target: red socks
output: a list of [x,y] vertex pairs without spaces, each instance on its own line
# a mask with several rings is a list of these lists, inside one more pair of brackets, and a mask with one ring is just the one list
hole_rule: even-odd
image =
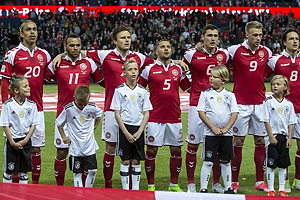
[[295,178],[299,180],[300,180],[300,152],[298,151],[296,152],[295,161]]
[[12,178],[12,182],[15,183],[19,183],[19,174],[18,173],[14,173]]
[[243,145],[239,146],[234,145],[234,152],[235,158],[232,160],[231,161],[232,177],[232,182],[239,182],[239,177],[240,167],[242,160],[242,149]]
[[178,182],[178,177],[181,170],[182,161],[181,152],[171,152],[170,163],[169,162],[170,176],[171,174],[170,179],[170,183],[175,184],[179,183]]
[[38,153],[31,153],[32,163],[32,169],[33,167],[32,174],[32,183],[34,184],[38,184],[40,175],[41,173],[41,152],[36,152]]
[[265,145],[263,144],[259,144],[255,143],[254,160],[256,167],[256,182],[259,181],[264,181],[264,175],[265,167],[264,163],[265,159]]
[[197,157],[196,155],[198,147],[195,148],[188,145],[186,153],[186,161],[185,159],[187,175],[188,183],[189,184],[195,183],[194,179],[194,175],[197,161]]
[[213,168],[212,166],[213,172],[213,185],[220,182],[221,170],[220,164],[220,160],[217,158],[214,163]]
[[60,160],[59,161],[56,157],[55,159],[55,163],[54,168],[55,172],[55,176],[57,184],[58,185],[63,185],[64,183],[65,174],[66,168],[66,159]]
[[114,164],[114,159],[115,155],[113,154],[109,154],[106,152],[105,152],[103,160],[103,172],[105,180],[105,188],[112,188],[112,179]]
[[157,153],[154,153],[146,151],[146,159],[144,163],[145,165],[145,169],[147,177],[148,183],[149,185],[153,185],[155,184],[154,180],[155,164],[155,158]]

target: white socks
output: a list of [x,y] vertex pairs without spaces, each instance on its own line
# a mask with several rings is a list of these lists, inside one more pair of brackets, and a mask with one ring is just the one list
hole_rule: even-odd
[[122,186],[124,190],[129,190],[129,165],[125,165],[121,164],[120,169],[121,180]]
[[97,172],[97,169],[90,169],[89,168],[88,173],[85,183],[85,187],[93,187],[94,181],[95,181],[95,177]]
[[221,173],[223,178],[225,190],[227,190],[230,186],[231,188],[231,168],[230,163],[225,163],[227,164],[220,163],[221,169]]
[[213,164],[212,162],[204,161],[202,166],[200,179],[201,185],[201,189],[205,188],[206,190],[207,188],[210,176],[211,171]]

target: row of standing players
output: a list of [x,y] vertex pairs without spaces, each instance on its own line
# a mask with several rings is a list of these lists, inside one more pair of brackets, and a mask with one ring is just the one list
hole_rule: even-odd
[[[179,101],[178,88],[188,89],[185,84],[182,70],[170,70],[175,66],[173,61],[167,65],[158,60],[154,61],[139,53],[129,51],[131,40],[131,30],[123,26],[115,28],[111,36],[117,48],[105,51],[98,50],[84,52],[88,58],[81,58],[80,51],[80,45],[66,42],[67,54],[55,71],[52,66],[49,54],[45,51],[36,47],[37,31],[36,25],[30,21],[22,23],[20,36],[21,42],[19,46],[9,51],[1,68],[2,81],[1,92],[3,102],[8,99],[8,83],[12,73],[23,75],[27,77],[32,90],[30,98],[37,103],[41,124],[36,130],[32,139],[32,147],[33,183],[38,183],[41,168],[40,147],[44,146],[45,135],[42,101],[43,89],[42,85],[43,79],[50,81],[52,79],[56,80],[58,85],[58,94],[57,117],[62,111],[64,106],[72,101],[75,88],[79,85],[89,85],[89,80],[91,76],[94,82],[104,86],[103,77],[105,78],[105,111],[102,129],[102,139],[106,141],[105,154],[103,160],[103,169],[106,189],[111,187],[118,128],[113,111],[110,106],[115,88],[125,81],[122,68],[125,61],[134,57],[140,69],[146,70],[144,79],[149,81],[149,76],[161,77],[162,83],[150,97],[153,106],[153,115],[150,111],[149,122],[161,123],[164,127],[154,127],[152,133],[157,129],[166,134],[164,142],[159,141],[161,136],[152,136],[148,130],[146,140],[147,147],[145,165],[149,188],[155,190],[154,180],[155,160],[158,147],[164,145],[169,145],[171,154],[170,163],[170,190],[178,190],[178,177],[181,167],[181,153],[182,139]],[[262,34],[262,25],[257,22],[249,22],[246,27],[246,41],[238,45],[231,46],[227,50],[216,47],[218,36],[218,29],[212,25],[208,25],[203,31],[203,48],[199,52],[193,49],[186,52],[184,56],[184,61],[190,68],[192,79],[190,94],[190,105],[188,117],[188,129],[186,159],[186,164],[189,192],[195,192],[194,172],[197,160],[196,153],[199,145],[203,139],[203,123],[198,116],[197,105],[201,91],[210,88],[209,79],[211,69],[218,65],[228,65],[231,58],[233,75],[235,79],[234,92],[240,109],[238,118],[232,129],[234,133],[234,152],[235,158],[231,161],[232,175],[232,188],[237,192],[239,188],[239,173],[242,157],[242,148],[247,131],[254,136],[255,146],[254,158],[256,167],[256,182],[254,190],[269,190],[264,182],[264,163],[265,157],[264,124],[258,120],[261,105],[265,97],[264,77],[268,74],[282,74],[288,77],[292,93],[286,97],[293,102],[298,118],[300,111],[300,103],[297,97],[298,62],[297,52],[299,45],[299,33],[295,30],[289,30],[284,34],[283,41],[286,50],[281,54],[274,57],[268,48],[260,45]],[[58,185],[63,185],[68,150],[56,130],[55,145],[57,149],[57,155],[55,161],[55,174]],[[298,150],[295,159],[296,170],[294,184],[295,188],[299,188],[300,172],[300,142],[299,125],[295,123],[293,136],[297,141]],[[220,165],[216,159],[213,167],[214,175],[214,184],[219,183],[220,171]],[[175,133],[179,133],[177,141],[168,141],[167,137]],[[156,66],[162,68],[150,75],[149,71],[156,68],[145,66]],[[162,56],[166,57],[170,54],[167,47]],[[97,67],[95,63],[102,66],[103,76]],[[172,105],[170,99],[175,102]]]

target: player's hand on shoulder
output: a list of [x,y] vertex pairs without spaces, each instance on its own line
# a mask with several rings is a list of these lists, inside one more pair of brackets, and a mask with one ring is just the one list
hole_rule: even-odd
[[181,66],[182,69],[184,73],[187,73],[189,70],[189,68],[187,64],[180,60],[174,60],[174,63]]
[[72,143],[71,142],[71,141],[68,137],[64,137],[63,139],[62,137],[64,144]]
[[65,57],[67,54],[68,53],[63,53],[58,55],[53,59],[52,64],[52,66],[55,71],[56,69],[60,64],[61,62],[61,59]]
[[195,49],[198,51],[203,52],[203,49],[202,49],[204,45],[203,42],[199,42],[195,45]]
[[273,145],[277,145],[277,139],[273,136],[271,137],[270,138],[270,144]]

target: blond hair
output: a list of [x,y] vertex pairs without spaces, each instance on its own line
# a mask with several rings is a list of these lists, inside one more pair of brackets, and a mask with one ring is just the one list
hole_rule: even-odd
[[283,75],[277,75],[273,76],[273,77],[270,82],[271,87],[272,89],[272,83],[276,80],[281,80],[281,81],[287,89],[285,90],[284,91],[283,96],[285,96],[289,94],[290,94],[290,87],[288,81],[288,79]]
[[135,59],[129,59],[125,61],[124,64],[124,72],[125,70],[125,69],[128,65],[133,63],[137,64],[137,63]]
[[249,34],[250,33],[250,29],[254,28],[257,29],[262,29],[263,27],[263,26],[260,22],[256,21],[250,21],[252,22],[248,22],[245,27],[246,34],[247,32]]
[[211,71],[211,75],[212,74],[216,77],[217,77],[226,82],[227,81],[229,80],[229,72],[227,68],[223,65],[219,66],[214,67]]
[[79,85],[75,90],[74,94],[74,98],[77,100],[86,101],[88,101],[90,97],[90,91],[89,87],[88,87],[84,85]]

